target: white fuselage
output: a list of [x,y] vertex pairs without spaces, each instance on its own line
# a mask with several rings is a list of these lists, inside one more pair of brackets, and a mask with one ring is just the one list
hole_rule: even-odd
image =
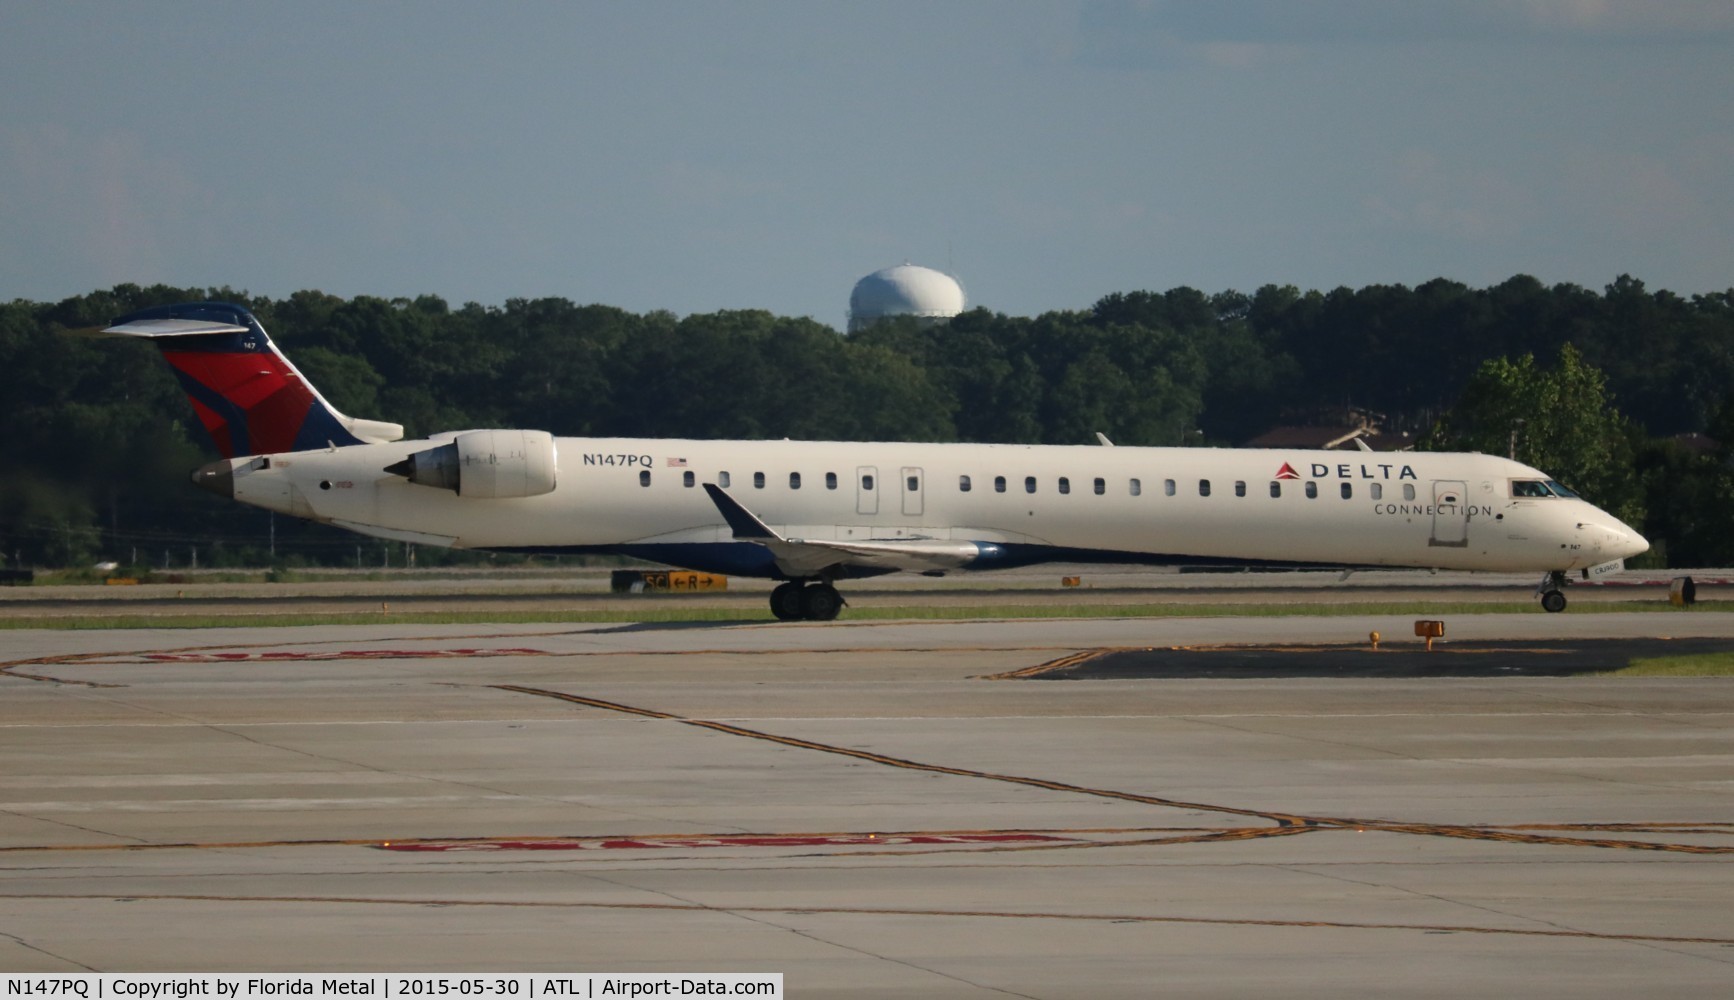
[[429,440],[371,444],[233,460],[233,495],[244,502],[388,538],[477,549],[625,551],[677,565],[751,572],[712,555],[742,545],[701,486],[712,482],[786,538],[844,542],[920,539],[984,544],[1011,558],[981,561],[976,568],[1053,558],[1164,562],[1205,561],[1411,567],[1534,572],[1581,570],[1643,552],[1648,544],[1620,520],[1577,498],[1520,495],[1513,483],[1547,480],[1542,472],[1515,462],[1479,454],[952,444],[558,438],[557,485],[546,495],[478,500],[383,471],[431,445]]

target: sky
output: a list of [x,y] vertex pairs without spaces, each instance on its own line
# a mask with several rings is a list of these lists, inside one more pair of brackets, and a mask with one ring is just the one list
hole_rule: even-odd
[[1734,288],[1734,4],[1723,0],[1147,0],[875,2],[330,2],[0,0],[0,300],[52,301],[126,282],[233,288],[278,298],[308,288],[346,297],[439,295],[454,304],[546,297],[682,314],[751,307],[843,326],[850,287],[868,272],[908,261],[957,274],[975,305],[1014,315],[1084,308],[1112,291],[1417,284],[1440,276],[1483,288],[1520,273],[1599,289],[1624,273],[1685,296]]

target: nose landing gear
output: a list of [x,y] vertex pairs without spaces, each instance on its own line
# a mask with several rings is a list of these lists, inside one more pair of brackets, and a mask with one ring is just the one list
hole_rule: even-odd
[[798,620],[829,621],[836,618],[845,602],[841,594],[829,583],[821,582],[810,584],[804,580],[792,580],[775,587],[770,596],[770,605],[773,615],[780,620]]
[[1565,609],[1568,603],[1563,588],[1570,582],[1564,571],[1551,571],[1543,579],[1535,591],[1540,598],[1543,609],[1550,613],[1559,613]]

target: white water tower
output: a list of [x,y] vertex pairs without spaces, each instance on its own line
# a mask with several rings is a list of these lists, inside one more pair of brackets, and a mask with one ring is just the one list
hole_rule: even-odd
[[900,316],[912,316],[928,323],[943,322],[963,312],[966,306],[965,292],[958,280],[940,271],[907,263],[874,272],[857,282],[850,296],[848,331],[852,333],[870,326],[882,319]]

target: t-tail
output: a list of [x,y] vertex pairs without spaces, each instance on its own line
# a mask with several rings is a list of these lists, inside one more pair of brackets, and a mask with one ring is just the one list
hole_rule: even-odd
[[401,425],[347,417],[327,402],[270,340],[260,323],[246,308],[228,303],[201,302],[144,309],[115,319],[101,334],[145,338],[154,342],[173,369],[200,420],[225,458],[394,441],[404,437]]

